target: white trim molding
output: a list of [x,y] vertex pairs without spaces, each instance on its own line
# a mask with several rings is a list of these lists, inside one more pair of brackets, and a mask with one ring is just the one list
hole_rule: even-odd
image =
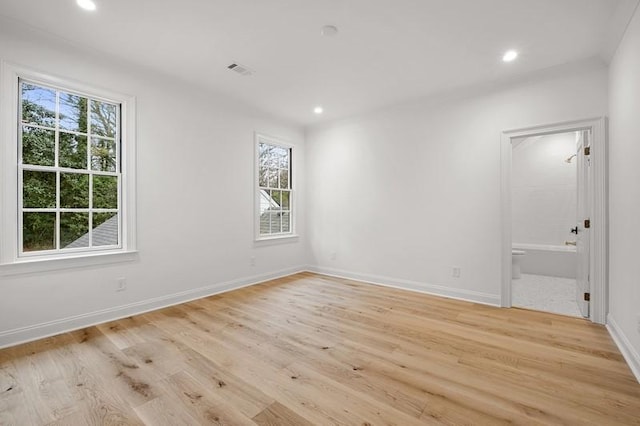
[[501,135],[501,174],[502,256],[501,307],[511,307],[512,224],[511,195],[512,139],[526,137],[587,130],[591,132],[591,181],[589,185],[592,192],[590,211],[591,229],[589,266],[591,301],[590,320],[596,323],[605,324],[608,302],[607,237],[608,227],[607,204],[607,150],[606,117],[593,118],[505,131]]
[[72,257],[71,256],[45,259],[36,258],[8,264],[0,265],[0,277],[7,276],[30,274],[45,272],[66,270],[94,266],[138,261],[139,257],[138,251],[111,251],[113,252],[95,253],[87,253]]
[[309,266],[307,270],[314,273],[340,278],[356,280],[364,283],[417,292],[437,296],[493,306],[500,307],[500,295],[478,292],[470,290],[453,288],[448,286],[439,285],[375,275],[318,266]]
[[172,306],[214,295],[262,283],[271,280],[288,276],[309,270],[306,266],[299,266],[229,281],[212,284],[178,293],[172,294],[83,314],[54,320],[47,322],[0,332],[0,349],[92,326],[99,324]]
[[606,327],[630,368],[632,372],[640,384],[640,355],[635,350],[633,346],[615,320],[611,314],[608,314]]

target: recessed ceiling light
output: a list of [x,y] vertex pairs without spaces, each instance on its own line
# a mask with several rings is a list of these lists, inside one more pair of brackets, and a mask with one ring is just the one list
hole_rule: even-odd
[[316,114],[322,114],[323,112],[323,108],[320,106],[316,106],[313,111]]
[[505,53],[502,58],[504,62],[511,62],[515,60],[518,56],[518,52],[514,50],[510,50],[506,52]]
[[327,37],[332,37],[338,34],[338,29],[336,26],[330,25],[326,25],[321,28],[321,35]]
[[77,5],[82,8],[86,10],[91,11],[96,10],[96,5],[94,1],[92,0],[76,0]]

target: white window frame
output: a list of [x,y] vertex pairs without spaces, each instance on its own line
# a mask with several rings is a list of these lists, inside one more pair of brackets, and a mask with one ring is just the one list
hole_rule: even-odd
[[[78,82],[57,77],[2,61],[0,72],[0,90],[3,95],[0,101],[0,176],[2,180],[0,187],[1,206],[0,211],[0,276],[35,272],[133,260],[136,252],[136,224],[135,167],[136,161],[135,138],[135,97],[102,89]],[[22,201],[22,196],[19,192],[20,177],[19,152],[18,153],[20,80],[88,96],[120,105],[120,151],[118,155],[121,176],[119,196],[120,216],[120,236],[119,245],[102,248],[93,248],[31,253],[21,253],[21,221],[18,214]]]
[[[296,204],[297,200],[296,191],[297,179],[295,175],[297,170],[295,163],[295,146],[278,138],[255,132],[254,141],[254,232],[254,238],[256,242],[275,241],[291,239],[297,238],[296,225],[297,208]],[[260,228],[261,188],[259,184],[259,146],[261,142],[280,147],[290,150],[290,168],[289,172],[290,192],[289,206],[291,223],[289,232],[283,233],[264,235],[260,234]]]

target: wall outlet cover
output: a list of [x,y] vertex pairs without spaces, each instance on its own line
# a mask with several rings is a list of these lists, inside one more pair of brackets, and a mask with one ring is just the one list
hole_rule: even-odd
[[127,283],[125,278],[118,278],[117,281],[116,291],[118,292],[125,291],[127,287]]
[[452,270],[452,276],[455,278],[459,278],[461,275],[461,268],[459,267],[453,267]]

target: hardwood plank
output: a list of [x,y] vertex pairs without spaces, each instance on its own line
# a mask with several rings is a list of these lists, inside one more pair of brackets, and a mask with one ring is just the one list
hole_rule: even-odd
[[144,320],[140,317],[130,317],[96,326],[111,342],[114,345],[121,350],[138,343],[144,342],[145,338],[135,331],[140,327],[144,325]]
[[68,425],[137,424],[161,425],[226,424],[358,424],[541,424],[640,425],[640,387],[604,327],[579,319],[519,309],[501,309],[308,273],[302,273],[270,282],[23,345],[0,351],[0,424]]
[[210,390],[197,381],[193,376],[186,372],[180,372],[166,379],[166,391],[171,398],[182,403],[183,410],[187,411],[196,419],[199,424],[255,425],[255,423],[248,417],[242,414],[237,407],[227,403],[214,392]]
[[275,402],[270,405],[253,418],[253,420],[256,424],[264,426],[312,426],[313,424],[290,409],[278,402]]
[[190,426],[197,425],[198,421],[191,412],[187,410],[174,398],[168,395],[163,394],[158,397],[151,400],[135,408],[136,415],[147,425],[162,426]]
[[[128,406],[133,407],[143,404],[153,399],[159,394],[159,390],[155,386],[153,379],[141,370],[141,365],[115,346],[97,327],[92,327],[89,333],[80,337],[80,344],[74,346],[73,349],[77,357],[84,366],[84,371],[95,373],[92,378],[101,386],[106,385],[112,387],[115,394],[127,401]],[[78,336],[79,332],[73,334]]]
[[184,350],[190,356],[185,370],[193,375],[195,379],[208,389],[215,393],[221,400],[238,409],[238,411],[250,418],[254,416],[268,406],[274,402],[274,398],[254,386],[249,382],[245,381],[230,373],[202,355],[194,351]]
[[[44,424],[52,422],[73,414],[75,410],[74,401],[71,394],[71,390],[66,383],[63,376],[64,372],[59,370],[56,360],[56,352],[62,346],[55,343],[55,339],[46,339],[28,344],[19,360],[14,360],[15,372],[15,378],[22,391],[32,417],[36,423]],[[64,340],[63,336],[60,340]]]
[[12,382],[7,386],[6,382],[0,389],[2,395],[0,398],[0,425],[13,425],[37,423],[38,422],[34,419],[23,391],[16,386],[18,385]]
[[[74,344],[69,344],[66,348],[66,354],[61,354],[59,361],[61,367],[66,373],[66,382],[76,395],[77,405],[83,414],[84,424],[99,425],[138,425],[142,423],[135,413],[126,397],[127,393],[122,393],[113,385],[112,378],[118,370],[112,370],[110,361],[101,360],[93,355],[96,350],[94,346],[88,344],[89,340],[101,336],[97,329],[92,338],[84,330],[72,334],[80,339]],[[110,389],[106,393],[105,389]]]

